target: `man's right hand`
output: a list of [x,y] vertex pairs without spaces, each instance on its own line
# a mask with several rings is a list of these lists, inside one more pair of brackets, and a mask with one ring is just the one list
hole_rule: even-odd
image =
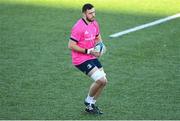
[[90,54],[95,56],[96,57],[100,57],[101,53],[100,55],[100,52],[98,52],[93,49],[93,50],[90,51]]

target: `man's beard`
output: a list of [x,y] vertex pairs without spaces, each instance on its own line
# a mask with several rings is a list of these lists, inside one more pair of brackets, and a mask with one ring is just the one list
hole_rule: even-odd
[[90,19],[86,17],[86,20],[89,22],[93,22],[94,20],[94,16],[93,19]]

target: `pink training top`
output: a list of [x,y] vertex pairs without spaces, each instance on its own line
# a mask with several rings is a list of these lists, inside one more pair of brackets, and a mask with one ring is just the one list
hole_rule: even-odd
[[[92,23],[88,24],[87,25],[86,21],[82,18],[77,21],[77,22],[73,27],[71,31],[71,35],[70,39],[77,42],[77,45],[82,48],[89,49],[94,47],[95,45],[95,40],[97,36],[98,36],[100,32],[99,31],[99,26],[97,22],[97,21],[94,20]],[[72,61],[73,65],[78,65],[86,61],[91,59],[95,59],[96,57],[92,55],[79,52],[72,50]]]

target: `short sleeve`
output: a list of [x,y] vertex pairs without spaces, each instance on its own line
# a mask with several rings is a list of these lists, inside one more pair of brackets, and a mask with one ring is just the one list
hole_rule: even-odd
[[80,40],[81,36],[81,32],[80,29],[81,31],[80,27],[79,27],[76,25],[72,28],[71,33],[70,39],[77,42]]
[[95,21],[96,31],[96,38],[100,33],[99,25],[97,21]]

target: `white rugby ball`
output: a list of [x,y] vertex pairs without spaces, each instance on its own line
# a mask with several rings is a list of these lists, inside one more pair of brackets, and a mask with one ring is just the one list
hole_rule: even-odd
[[98,42],[100,43],[97,43],[94,49],[96,52],[100,52],[102,56],[106,51],[106,47],[102,42]]

